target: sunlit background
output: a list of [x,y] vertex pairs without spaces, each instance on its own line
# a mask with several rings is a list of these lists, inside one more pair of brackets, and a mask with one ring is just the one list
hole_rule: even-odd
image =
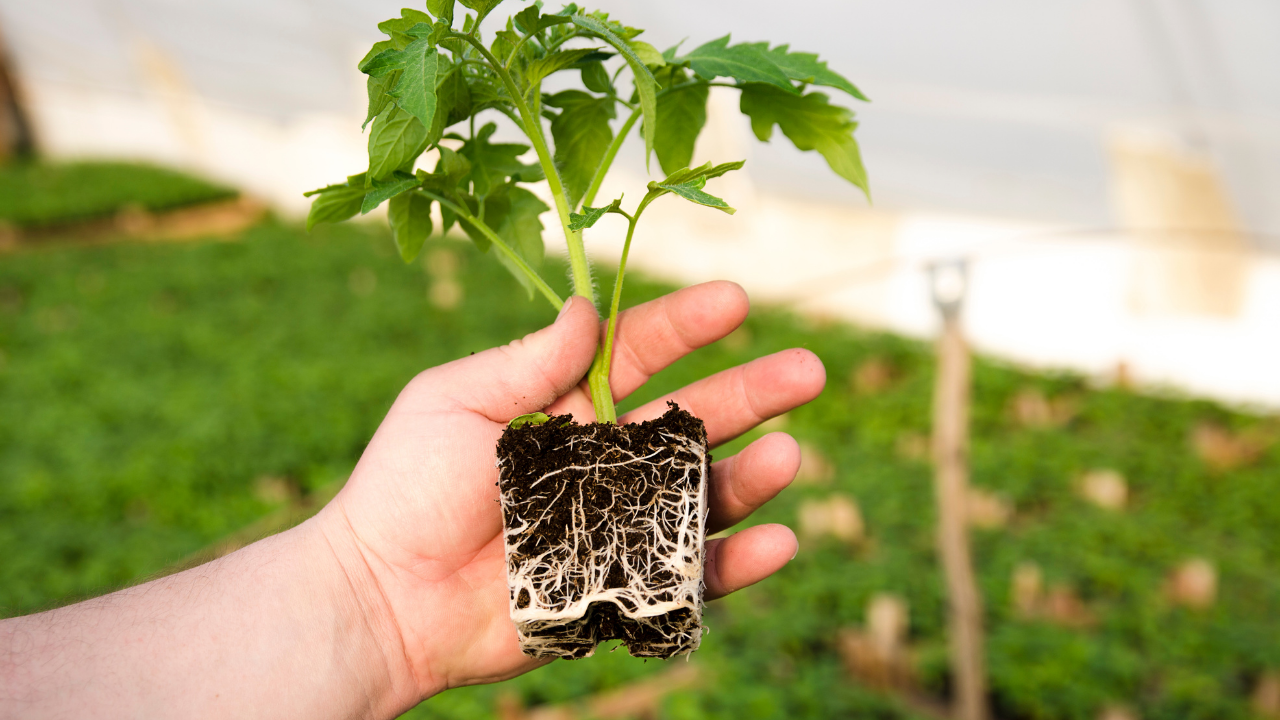
[[[912,1],[604,1],[591,5],[645,30],[653,46],[690,48],[726,33],[819,53],[873,100],[854,103],[874,204],[830,173],[819,155],[756,141],[732,91],[714,90],[695,161],[747,159],[746,169],[716,187],[740,212],[732,218],[672,204],[647,215],[633,250],[635,302],[676,285],[725,277],[748,288],[760,318],[675,369],[670,385],[788,345],[807,345],[824,357],[832,383],[820,401],[773,423],[801,439],[807,459],[799,483],[764,515],[802,531],[802,554],[782,576],[710,611],[708,644],[687,669],[612,656],[555,666],[509,685],[447,694],[416,709],[419,717],[936,717],[950,691],[943,586],[934,547],[929,439],[938,317],[926,272],[933,263],[960,261],[967,270],[963,331],[979,355],[973,385],[971,528],[987,623],[991,705],[996,718],[1280,718],[1280,307],[1280,5],[1262,0]],[[0,0],[5,154],[0,182],[0,613],[14,615],[119,585],[238,545],[304,517],[336,490],[397,390],[417,370],[525,332],[548,319],[495,264],[456,239],[430,240],[422,262],[406,267],[393,257],[383,218],[302,234],[307,192],[365,167],[364,78],[355,67],[399,1]],[[639,143],[629,143],[603,198],[647,183]],[[621,237],[604,225],[588,246],[605,263],[620,253]],[[548,246],[564,245],[549,221]]]

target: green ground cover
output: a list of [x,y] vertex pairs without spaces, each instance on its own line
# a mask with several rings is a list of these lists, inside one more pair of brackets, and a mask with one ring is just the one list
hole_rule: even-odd
[[23,162],[0,165],[0,221],[20,228],[35,228],[110,216],[131,205],[152,212],[235,197],[237,191],[177,171],[146,164],[109,161],[55,162]]
[[[384,231],[363,226],[329,227],[308,236],[296,228],[265,223],[236,242],[39,249],[6,256],[0,266],[0,617],[27,612],[141,579],[280,507],[294,485],[303,493],[344,478],[399,389],[419,370],[519,336],[551,320],[543,305],[528,302],[505,270],[464,243],[431,241],[422,264],[403,266]],[[1144,718],[1246,718],[1252,682],[1266,669],[1280,666],[1280,512],[1280,451],[1273,447],[1251,465],[1227,473],[1209,468],[1189,449],[1188,436],[1203,421],[1241,432],[1268,422],[1202,402],[1153,399],[1114,389],[1092,390],[1078,378],[1029,373],[981,361],[975,369],[973,483],[1009,497],[1017,514],[1004,529],[977,531],[975,549],[987,610],[993,698],[1001,718],[1093,718],[1106,702],[1128,703]],[[910,603],[911,633],[924,688],[942,694],[947,685],[940,576],[934,554],[931,468],[903,451],[904,441],[928,433],[932,375],[931,349],[915,342],[757,307],[743,331],[678,363],[625,407],[751,357],[792,346],[807,346],[825,360],[830,380],[823,397],[790,415],[786,429],[833,461],[833,479],[793,487],[749,522],[795,522],[799,503],[844,492],[858,501],[869,539],[854,547],[831,540],[806,541],[797,559],[775,578],[709,607],[709,634],[693,661],[705,672],[701,684],[664,700],[664,718],[910,717],[893,703],[846,680],[835,645],[838,628],[861,624],[872,593],[893,591]],[[671,667],[618,653],[558,663],[501,686],[452,690],[410,712],[413,718],[492,718],[498,694],[513,691],[527,704],[573,700]],[[1039,563],[1047,582],[1071,586],[1096,618],[1090,627],[1072,628],[1017,617],[1010,602],[1012,569],[1027,561]],[[1160,589],[1170,569],[1191,555],[1212,559],[1220,575],[1219,602],[1200,612],[1170,606]],[[1130,481],[1130,508],[1111,514],[1081,500],[1073,488],[1078,474],[1095,467],[1116,468]],[[1027,428],[1008,412],[1015,395],[1030,388],[1049,398],[1075,397],[1077,413],[1061,428]],[[439,309],[429,297],[451,257],[462,296],[456,309]],[[891,369],[889,382],[874,392],[856,392],[850,374],[873,358]],[[628,283],[626,305],[670,289],[638,278]]]

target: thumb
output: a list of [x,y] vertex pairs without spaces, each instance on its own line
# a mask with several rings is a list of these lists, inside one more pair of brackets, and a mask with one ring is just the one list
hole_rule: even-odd
[[507,422],[515,416],[543,409],[576,386],[589,370],[596,350],[599,334],[597,313],[592,303],[585,297],[572,296],[566,302],[554,323],[501,347],[493,348],[424,372],[415,382],[423,382],[433,395],[449,399],[496,422]]

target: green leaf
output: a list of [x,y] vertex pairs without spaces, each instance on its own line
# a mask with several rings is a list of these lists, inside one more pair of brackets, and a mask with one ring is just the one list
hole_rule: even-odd
[[405,8],[401,10],[402,17],[384,21],[378,24],[377,28],[386,34],[394,37],[394,33],[408,34],[409,30],[418,24],[424,23],[429,26],[435,22],[432,17],[421,11],[409,8]]
[[[542,236],[543,226],[538,216],[551,209],[530,191],[517,187],[512,187],[505,194],[510,207],[499,223],[490,225],[527,264],[536,270],[541,266],[545,255],[545,246]],[[499,259],[516,277],[528,292],[530,299],[534,298],[535,288],[531,280],[513,263],[501,254]],[[488,204],[486,204],[486,215],[488,215]]]
[[407,168],[425,148],[427,132],[419,120],[398,107],[390,105],[376,119],[368,141],[369,167],[369,175],[377,180],[390,176],[394,171]]
[[367,80],[368,110],[366,118],[362,126],[363,131],[373,119],[385,109],[392,99],[388,93],[399,80],[401,70],[377,77],[370,76]]
[[471,171],[471,163],[466,157],[455,152],[449,148],[441,146],[439,150],[440,158],[435,172],[444,174],[449,180],[450,184],[454,186]]
[[419,186],[420,182],[414,175],[397,171],[390,177],[384,180],[372,179],[363,199],[361,209],[361,214],[367,214],[373,210],[385,201]]
[[589,207],[583,207],[583,213],[571,213],[569,229],[577,231],[590,228],[601,218],[606,214],[618,211],[620,207],[620,200],[616,200],[609,205],[597,208]]
[[483,76],[478,77],[473,76],[469,79],[468,86],[473,105],[473,113],[478,113],[482,110],[492,107],[510,106],[512,102],[510,97],[505,93],[505,88],[495,82],[491,79]]
[[611,93],[614,89],[608,73],[601,61],[596,60],[581,65],[581,76],[584,86],[589,90],[599,93]]
[[431,131],[427,137],[428,145],[437,143],[443,135],[446,128],[450,126],[468,119],[473,113],[474,107],[471,93],[463,69],[459,66],[448,73],[437,88],[437,110]]
[[710,86],[705,82],[666,92],[659,97],[657,107],[658,127],[655,139],[655,150],[663,172],[670,173],[679,168],[688,167],[692,159],[696,141],[707,119],[706,110]]
[[539,17],[541,13],[541,9],[538,4],[533,4],[513,16],[514,27],[519,31],[526,34],[530,34],[536,31]]
[[553,73],[571,66],[598,50],[595,48],[578,48],[569,50],[559,51],[538,59],[529,64],[524,74],[527,89],[534,89],[544,79]]
[[416,191],[401,194],[391,198],[388,208],[388,218],[395,242],[403,260],[407,263],[417,257],[427,237],[432,233],[432,223],[430,213],[432,199]]
[[[479,22],[492,11],[492,9],[502,2],[502,0],[457,0],[464,6],[476,12],[476,18],[475,22]],[[471,27],[464,27],[464,32],[470,32]]]
[[[506,62],[522,38],[512,30],[500,30],[495,34],[495,38],[490,47],[490,52],[501,62]],[[534,57],[533,48],[527,43],[521,47],[520,56],[521,61],[528,61]]]
[[[543,226],[538,216],[551,209],[529,191],[519,187],[504,186],[502,190],[486,199],[483,220],[506,244],[530,266],[536,269],[541,266],[546,252],[542,237]],[[536,291],[531,280],[510,260],[502,252],[496,256],[527,290],[531,299]],[[464,221],[463,228],[483,252],[489,248],[489,241],[476,229]]]
[[608,97],[596,97],[581,91],[572,90],[558,93],[550,99],[564,109],[550,124],[555,147],[554,159],[568,195],[571,207],[575,207],[587,190],[613,138],[613,132],[609,122],[615,115],[615,101]]
[[441,217],[442,223],[441,232],[442,236],[447,235],[447,234],[457,221],[457,215],[449,208],[442,205],[441,208]]
[[596,18],[575,13],[572,20],[577,26],[598,36],[619,51],[631,69],[644,120],[642,131],[645,142],[645,159],[647,168],[654,146],[657,123],[656,96],[657,88],[654,76],[630,46]]
[[508,423],[508,427],[515,429],[519,429],[527,425],[540,425],[546,423],[551,417],[541,412],[535,412],[518,416],[514,418]]
[[706,193],[701,189],[705,186],[707,178],[703,175],[692,180],[681,183],[670,184],[664,183],[656,184],[658,188],[669,191],[695,203],[717,209],[732,215],[737,211],[728,205],[724,200]]
[[742,167],[746,161],[737,161],[713,166],[710,162],[696,168],[684,168],[671,174],[661,182],[649,182],[648,192],[640,204],[641,209],[656,199],[668,193],[675,193],[693,202],[715,208],[732,214],[736,211],[723,201],[702,191],[707,180],[715,178]]
[[371,50],[360,63],[358,67],[360,71],[373,77],[380,77],[396,70],[403,70],[406,60],[402,50],[395,49],[390,41],[383,41],[375,44]]
[[388,51],[396,52],[392,42],[388,40],[383,40],[375,43],[362,59],[358,65],[362,72],[364,72],[363,68],[368,64],[376,57]]
[[[439,33],[440,23],[432,24],[420,22],[413,26],[407,31],[407,35],[414,39],[432,38]],[[434,45],[439,44],[434,42],[429,42],[430,45]]]
[[533,34],[553,26],[572,22],[570,17],[558,14],[546,15],[541,15],[539,5],[532,5],[514,16],[515,25],[520,31],[526,34]]
[[427,0],[426,4],[429,13],[439,20],[451,24],[454,16],[454,0]]
[[429,39],[423,38],[415,41],[402,52],[405,58],[402,76],[395,89],[389,93],[396,100],[398,105],[419,120],[424,128],[432,128],[437,102],[436,92],[438,77],[439,65],[437,49],[429,45]]
[[361,174],[349,177],[347,183],[335,185],[304,193],[306,197],[315,196],[307,218],[306,228],[309,232],[316,224],[324,222],[337,223],[355,216],[360,210],[365,193],[365,174]]
[[681,58],[680,62],[688,62],[695,73],[709,80],[718,77],[730,77],[742,83],[765,83],[773,85],[793,93],[797,92],[787,75],[773,60],[756,45],[744,44],[729,46],[730,36],[726,36],[700,46]]
[[488,123],[477,132],[475,138],[464,143],[459,151],[470,162],[471,170],[470,177],[474,192],[478,196],[487,196],[496,188],[504,183],[506,178],[526,172],[527,167],[517,159],[530,149],[526,144],[490,143],[489,139],[496,130],[495,123]]
[[664,59],[668,64],[677,62],[677,53],[684,40],[682,40],[675,45],[665,50],[662,54]]
[[753,131],[761,141],[769,141],[776,123],[799,150],[803,151],[816,150],[825,158],[833,171],[859,188],[870,198],[868,180],[853,133],[857,127],[852,111],[829,103],[827,96],[819,92],[798,96],[762,84],[747,84],[743,89],[740,101],[740,110],[750,117]]
[[660,182],[662,184],[679,184],[689,182],[697,178],[711,179],[722,176],[728,172],[739,169],[745,165],[745,161],[737,161],[715,165],[709,162],[696,168],[686,168],[676,171]]
[[636,40],[629,40],[627,44],[641,61],[648,66],[657,67],[661,67],[666,64],[666,60],[660,52],[653,46],[647,42]]
[[770,50],[765,43],[754,43],[753,46],[765,53],[791,80],[839,89],[860,100],[868,101],[867,97],[851,82],[828,68],[827,62],[820,61],[817,54],[795,52],[791,52],[786,44],[778,46]]

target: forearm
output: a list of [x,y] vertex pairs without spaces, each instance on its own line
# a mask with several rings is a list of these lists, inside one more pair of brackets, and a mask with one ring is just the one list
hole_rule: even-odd
[[351,566],[349,549],[315,520],[206,565],[66,608],[0,622],[0,717],[269,717],[273,718],[390,717],[415,698],[416,688],[395,656],[397,639],[392,628],[378,627],[377,595]]

